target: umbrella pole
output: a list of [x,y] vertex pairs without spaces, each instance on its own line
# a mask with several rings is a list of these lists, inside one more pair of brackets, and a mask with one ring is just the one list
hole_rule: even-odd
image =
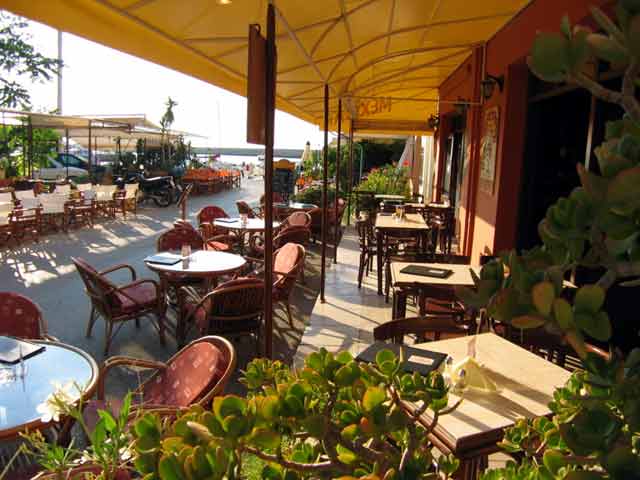
[[329,120],[328,118],[329,108],[328,104],[329,100],[329,87],[327,83],[324,86],[324,136],[323,159],[323,172],[322,195],[322,230],[321,239],[322,243],[321,248],[321,274],[320,297],[322,303],[325,302],[326,250],[328,215],[327,210],[328,206],[327,189],[328,151],[328,129]]
[[350,226],[351,210],[352,206],[351,204],[352,198],[353,176],[353,120],[351,120],[349,130],[349,162],[348,185],[348,208],[347,225]]
[[334,207],[334,212],[335,216],[334,223],[334,256],[333,263],[337,264],[337,253],[340,236],[339,235],[340,231],[338,207],[339,187],[340,166],[341,144],[341,127],[342,105],[342,100],[339,98],[338,105],[338,131],[336,155],[336,163],[335,184]]
[[264,176],[265,208],[264,219],[265,223],[264,238],[264,263],[265,287],[264,304],[265,342],[264,353],[267,358],[273,358],[273,299],[272,295],[273,261],[273,187],[272,183],[273,173],[273,157],[274,129],[276,74],[275,19],[275,7],[269,2],[267,13],[266,73],[265,108],[265,157]]

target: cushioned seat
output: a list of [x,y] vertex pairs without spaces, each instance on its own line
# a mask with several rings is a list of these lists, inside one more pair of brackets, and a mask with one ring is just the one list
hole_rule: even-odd
[[119,309],[124,313],[132,313],[141,307],[146,308],[151,308],[157,303],[157,293],[155,284],[145,282],[123,287],[115,293],[116,298],[119,303]]

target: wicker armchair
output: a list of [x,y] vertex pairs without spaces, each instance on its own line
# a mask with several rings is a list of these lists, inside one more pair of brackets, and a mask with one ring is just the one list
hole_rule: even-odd
[[47,334],[47,324],[38,305],[27,297],[13,292],[0,292],[0,335],[4,335],[30,339],[54,339]]
[[[158,283],[150,279],[137,280],[135,270],[129,265],[118,265],[99,272],[82,259],[71,257],[85,285],[86,291],[91,301],[92,307],[86,333],[87,338],[91,336],[92,329],[98,316],[102,316],[106,324],[104,355],[108,354],[112,341],[119,328],[114,333],[113,328],[114,324],[120,326],[126,321],[135,320],[138,327],[140,316],[154,316],[157,323],[156,327],[158,331],[161,344],[165,345],[165,328],[164,324],[166,309],[165,297]],[[132,279],[131,283],[119,286],[110,281],[106,275],[120,269],[129,269]]]
[[215,396],[222,395],[235,369],[237,361],[237,354],[232,344],[224,338],[213,336],[207,336],[195,340],[180,350],[166,362],[153,361],[120,356],[111,357],[103,364],[98,381],[97,399],[88,403],[83,412],[83,416],[90,429],[99,419],[98,410],[109,410],[117,417],[122,401],[105,401],[105,383],[107,376],[115,367],[124,366],[151,369],[156,371],[134,391],[133,402],[129,419],[133,420],[139,413],[153,412],[161,416],[175,416],[181,409],[185,409],[193,405],[208,407]]
[[312,221],[311,217],[307,212],[298,211],[290,214],[282,223],[281,228],[294,227],[292,226],[300,227],[304,227],[310,230]]
[[253,209],[244,201],[237,201],[236,204],[239,214],[246,214],[248,219],[249,218],[260,218],[261,214]]
[[238,237],[236,235],[218,227],[213,224],[214,220],[220,218],[229,218],[229,216],[222,208],[215,206],[208,206],[203,208],[197,213],[198,229],[206,244],[206,248],[219,251],[230,251],[238,241]]
[[260,352],[264,296],[265,292],[264,283],[261,279],[249,277],[241,277],[224,283],[205,296],[199,295],[193,288],[183,287],[180,291],[179,296],[180,300],[178,334],[178,342],[183,343],[189,330],[193,327],[197,328],[200,335],[215,334],[230,336],[254,335],[256,342],[256,353]]
[[296,281],[304,268],[305,258],[305,250],[303,246],[295,243],[287,243],[282,247],[275,251],[273,257],[273,285],[272,289],[273,301],[282,305],[286,312],[289,323],[293,326],[293,320],[290,305],[290,298]]

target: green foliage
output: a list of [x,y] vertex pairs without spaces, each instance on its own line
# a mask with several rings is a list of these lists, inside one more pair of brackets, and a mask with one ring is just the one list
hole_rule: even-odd
[[[9,171],[10,176],[27,175],[29,152],[24,150],[25,145],[28,149],[27,137],[28,133],[27,127],[23,125],[17,126],[3,126],[0,130],[0,159],[2,163],[2,167]],[[55,156],[57,147],[57,143],[61,136],[52,129],[37,128],[32,129],[33,141],[32,143],[33,147],[32,155],[34,168],[46,167],[48,159]]]
[[[539,34],[533,46],[529,63],[534,73],[546,81],[572,82],[587,88],[595,97],[621,105],[626,112],[623,118],[607,125],[605,142],[595,150],[601,175],[588,171],[579,163],[577,167],[581,186],[549,208],[538,228],[542,246],[519,254],[511,252],[486,265],[475,279],[476,290],[460,289],[460,295],[498,320],[519,328],[540,328],[564,338],[581,358],[585,370],[574,374],[565,386],[556,390],[551,406],[552,419],[522,420],[506,432],[501,445],[506,451],[526,455],[520,465],[512,462],[504,468],[485,473],[484,480],[505,479],[640,479],[640,350],[631,351],[626,361],[614,354],[608,362],[588,351],[584,338],[607,342],[613,333],[608,313],[603,310],[607,289],[621,278],[628,284],[637,284],[640,270],[640,108],[634,94],[640,70],[640,3],[636,0],[619,1],[616,24],[598,9],[592,9],[593,17],[606,34],[595,34],[581,27],[572,28],[567,17],[563,20],[560,33]],[[608,63],[614,68],[626,68],[621,91],[611,91],[598,84],[584,73],[586,65],[594,59]],[[605,269],[605,273],[597,283],[568,289],[564,280],[575,266]]]
[[29,24],[21,18],[5,13],[0,13],[0,69],[2,73],[0,77],[0,106],[12,108],[19,107],[25,109],[30,108],[30,95],[27,89],[19,80],[26,77],[32,82],[39,81],[50,81],[53,75],[55,75],[60,67],[57,59],[47,57],[38,52],[30,42],[30,37],[25,31]]
[[[312,186],[304,189],[294,195],[294,201],[303,203],[307,203],[316,205],[321,206],[322,200],[322,190],[321,186]],[[334,201],[335,193],[335,188],[329,187],[327,190],[327,197],[330,204]]]
[[399,169],[395,164],[389,164],[379,168],[374,168],[368,173],[367,178],[358,185],[357,190],[374,192],[378,194],[389,194],[409,196],[409,179],[407,167],[402,167]]
[[[389,350],[381,351],[372,365],[357,363],[347,351],[334,355],[323,349],[306,357],[305,367],[296,373],[277,361],[258,359],[249,364],[242,380],[250,391],[245,398],[229,395],[214,399],[212,410],[193,407],[179,416],[172,424],[164,426],[154,414],[144,415],[135,425],[136,469],[148,479],[171,480],[227,479],[244,478],[242,459],[250,455],[265,461],[261,477],[270,479],[329,478],[340,476],[362,477],[374,475],[388,479],[425,478],[432,470],[433,459],[426,440],[427,430],[416,423],[416,418],[428,408],[439,415],[447,413],[447,388],[441,374],[433,373],[426,377],[401,372],[399,359]],[[457,469],[458,461],[450,457],[442,457],[439,471],[448,477]],[[401,401],[410,401],[422,406],[411,412],[401,407]]]

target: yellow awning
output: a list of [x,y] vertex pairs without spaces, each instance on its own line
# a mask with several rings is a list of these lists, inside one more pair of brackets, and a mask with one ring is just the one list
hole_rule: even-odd
[[[398,121],[415,126],[422,134],[428,117],[436,112],[439,85],[469,54],[473,47],[483,43],[528,4],[530,0],[277,0],[277,108],[323,127],[323,84],[329,83],[332,98],[331,109],[335,116],[338,95],[345,100],[345,117],[391,126]],[[179,71],[241,95],[246,95],[247,36],[249,23],[260,23],[264,29],[267,0],[232,0],[228,3],[218,0],[0,0],[1,8]]]

